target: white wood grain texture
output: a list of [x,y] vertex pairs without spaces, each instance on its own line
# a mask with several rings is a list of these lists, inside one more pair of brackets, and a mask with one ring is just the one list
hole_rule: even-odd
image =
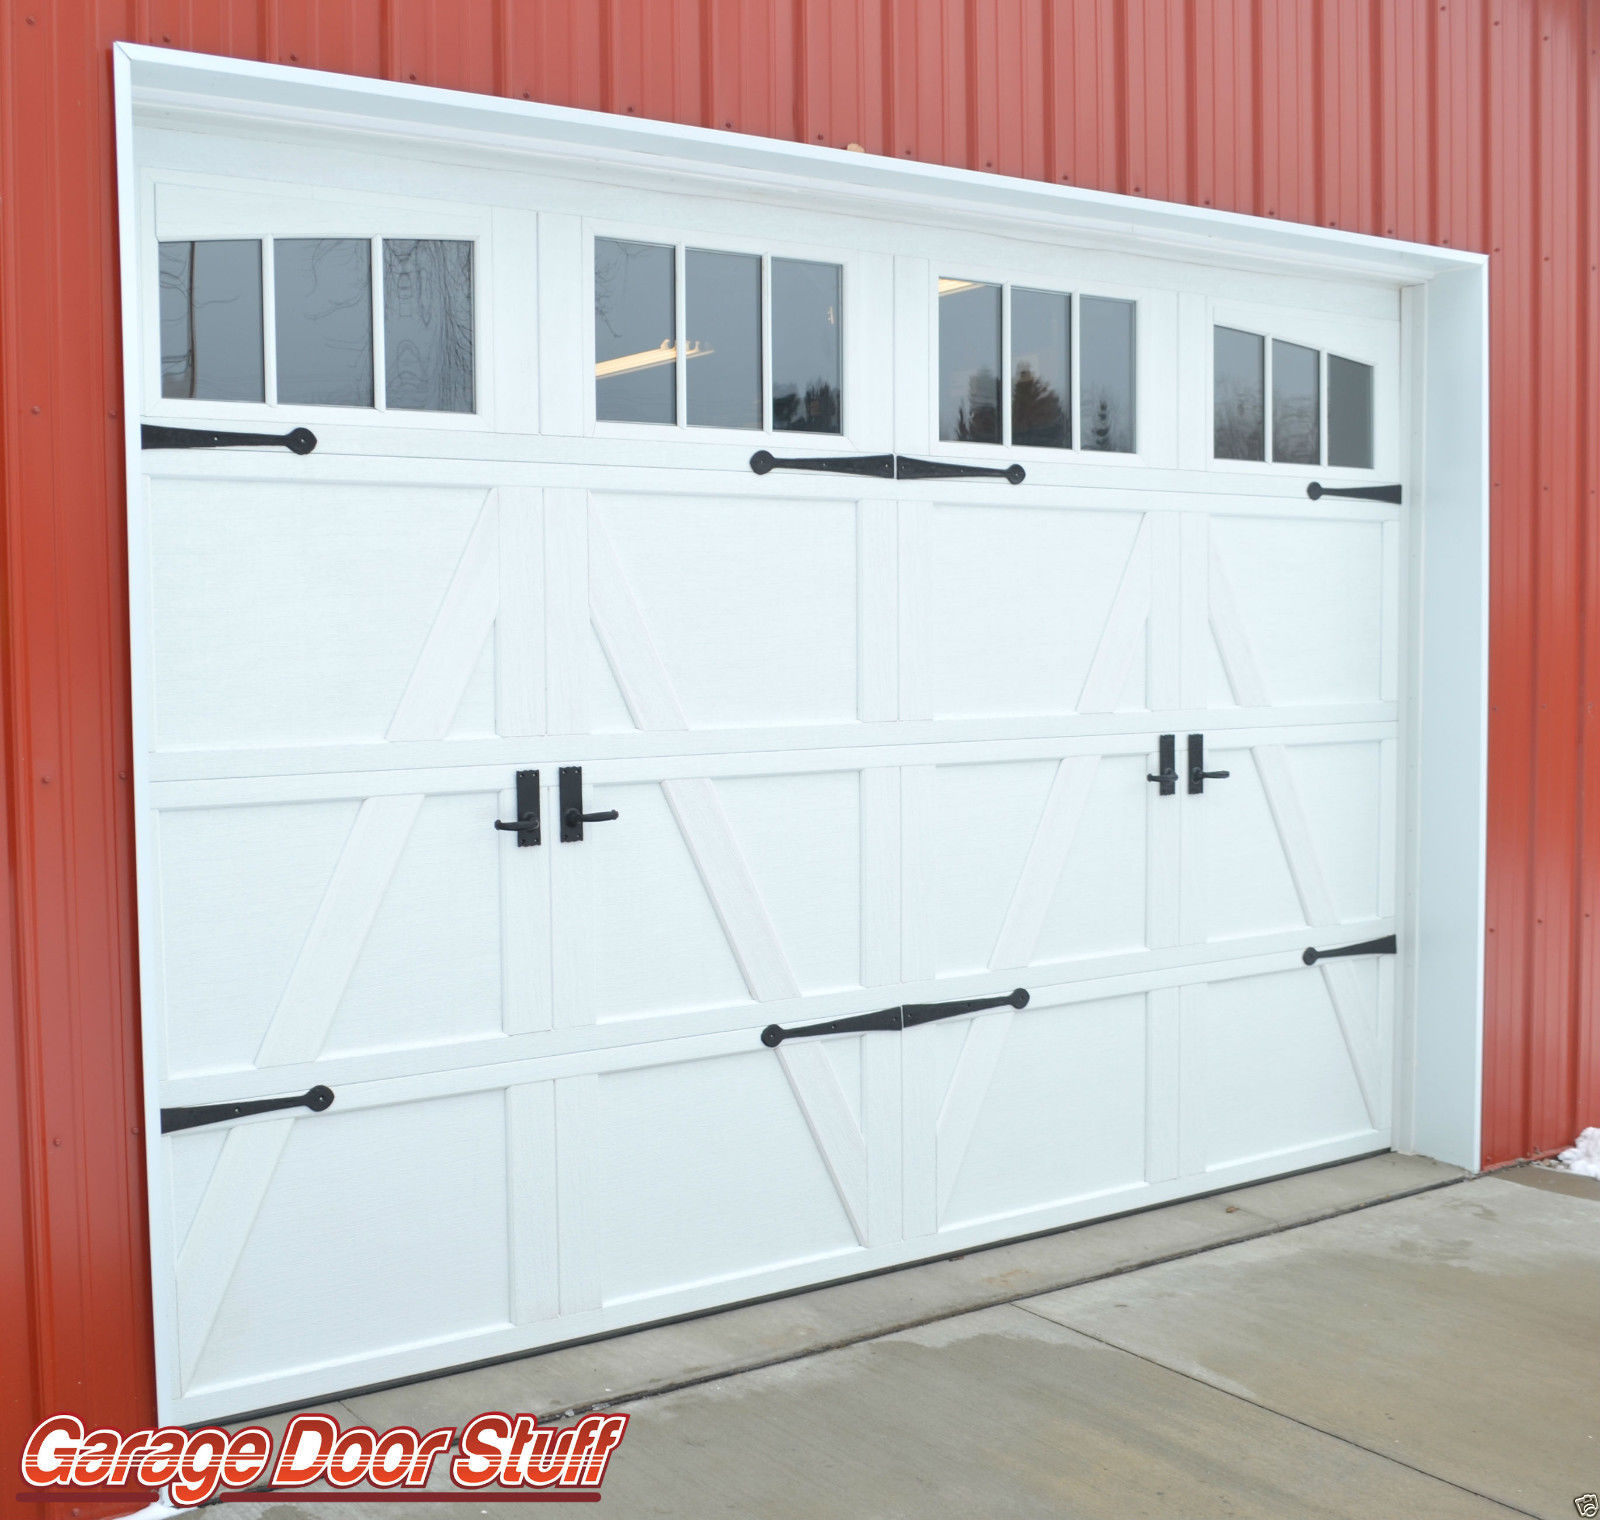
[[900,1033],[872,1032],[863,1037],[861,1051],[862,1089],[862,1129],[867,1154],[869,1236],[876,1246],[902,1238],[903,1193],[902,1158],[904,1129],[902,1115],[902,1039]]
[[1177,708],[1182,704],[1183,657],[1182,598],[1182,515],[1171,512],[1159,512],[1146,517],[1151,529],[1150,603],[1147,618],[1147,675],[1146,706],[1153,711],[1165,711]]
[[486,336],[493,341],[493,419],[498,432],[512,432],[524,425],[522,420],[539,416],[539,346],[529,338],[540,331],[538,298],[541,287],[538,266],[539,219],[537,213],[516,207],[498,206],[491,210],[493,287],[480,317],[480,330],[493,326]]
[[583,374],[582,356],[589,351],[584,329],[585,319],[582,222],[577,215],[541,212],[538,219],[539,319],[536,334],[506,333],[506,342],[537,342],[539,361],[539,404],[540,432],[546,435],[579,435],[583,431],[584,407],[583,382],[593,380]]
[[894,449],[904,454],[925,455],[931,447],[934,398],[932,378],[937,371],[933,347],[934,300],[933,271],[927,259],[909,256],[896,256],[894,272],[894,349],[896,374],[912,378],[912,383],[894,385]]
[[[523,1034],[552,1027],[550,885],[551,849],[518,847],[514,834],[500,832],[499,878],[500,894],[503,1027],[508,1035]],[[499,817],[508,820],[515,817],[515,790],[501,791]],[[540,800],[546,844],[551,815]]]
[[1191,1177],[1204,1173],[1207,1167],[1207,1131],[1206,1028],[1208,985],[1204,982],[1194,982],[1178,987],[1179,1005],[1179,1163],[1181,1177]]
[[939,853],[934,835],[936,812],[937,768],[932,765],[912,765],[901,767],[902,866],[901,870],[902,978],[909,983],[930,980],[937,972],[937,953],[931,919],[938,882]]
[[588,731],[586,680],[589,656],[588,531],[587,493],[575,487],[547,488],[544,493],[544,554],[547,668],[547,727],[551,734],[581,734]]
[[[1181,795],[1162,796],[1157,783],[1146,781],[1146,841],[1144,861],[1146,913],[1145,944],[1154,950],[1202,940],[1198,918],[1191,916],[1190,900],[1203,894],[1203,874],[1198,866],[1202,859],[1197,847],[1201,821],[1196,810],[1184,807]],[[1157,774],[1160,754],[1153,749],[1146,756],[1145,776]]]
[[598,1308],[602,1302],[595,1199],[597,1147],[602,1143],[599,1122],[599,1075],[590,1073],[560,1078],[555,1081],[556,1149],[558,1220],[559,1304],[562,1315]]
[[1140,649],[1151,606],[1151,568],[1152,514],[1144,514],[1132,545],[1094,655],[1090,663],[1075,710],[1082,713],[1101,713],[1115,710],[1125,690],[1128,676]]
[[937,1211],[942,1223],[979,1120],[988,1091],[1015,1016],[1011,1008],[972,1017],[936,1122]]
[[861,979],[863,986],[889,985],[901,981],[901,802],[900,773],[895,767],[866,767],[859,772],[860,819]]
[[635,725],[642,730],[681,730],[687,727],[685,715],[653,637],[625,575],[601,516],[591,504],[589,515],[589,604],[594,626]]
[[1242,707],[1268,708],[1272,703],[1250,640],[1240,617],[1230,581],[1214,544],[1209,552],[1209,618],[1220,658],[1237,704]]
[[915,1038],[916,1030],[896,1034],[899,1045],[902,1076],[901,1097],[903,1117],[902,1163],[902,1216],[904,1236],[909,1239],[935,1234],[939,1227],[939,1207],[937,1153],[937,1128],[943,1092],[936,1069],[934,1039]]
[[834,1068],[820,1042],[801,1042],[777,1046],[779,1060],[858,1240],[864,1246],[873,1244],[868,1208],[868,1165],[865,1141]]
[[510,1223],[509,1259],[512,1323],[527,1324],[555,1317],[561,1311],[559,1254],[556,1102],[553,1082],[519,1084],[506,1089],[508,1216]]
[[862,500],[858,506],[858,715],[863,722],[892,722],[898,718],[898,574],[897,507],[891,499]]
[[176,1260],[176,1283],[180,1361],[185,1385],[192,1380],[239,1259],[250,1234],[296,1120],[290,1117],[237,1124],[230,1128]]
[[595,1022],[587,937],[597,910],[594,854],[559,842],[558,791],[557,768],[552,768],[542,775],[542,815],[546,822],[547,859],[550,876],[550,970],[554,1023],[560,1029],[591,1026]]
[[1205,708],[1221,700],[1222,693],[1209,693],[1209,662],[1206,658],[1212,637],[1208,622],[1209,518],[1199,513],[1180,513],[1180,591],[1179,608],[1180,706],[1192,708]]
[[927,603],[931,582],[932,522],[933,507],[926,501],[901,501],[898,506],[898,641],[899,715],[902,720],[928,719],[933,716],[931,673],[929,666],[929,611]]
[[1028,966],[1033,959],[1044,923],[1064,872],[1076,834],[1084,817],[1099,765],[1099,756],[1069,756],[1060,761],[989,961],[990,969]]
[[362,802],[302,946],[258,1048],[254,1064],[259,1067],[285,1065],[318,1059],[344,992],[425,798],[418,793],[367,797]]
[[500,529],[498,614],[495,621],[496,731],[505,738],[538,735],[545,732],[545,614],[543,492],[531,487],[501,487],[498,492]]
[[728,942],[753,998],[759,1001],[798,997],[801,990],[758,886],[732,830],[713,783],[704,777],[662,781],[663,791],[721,923]]
[[1158,989],[1146,994],[1146,1066],[1145,1181],[1153,1183],[1170,1180],[1180,1174],[1182,1047],[1181,990],[1176,987]]
[[390,741],[425,741],[445,738],[495,622],[499,599],[498,554],[498,492],[488,493],[385,735]]
[[1400,522],[1388,519],[1382,526],[1382,597],[1380,659],[1380,697],[1386,701],[1396,701],[1398,696],[1401,648],[1403,636],[1400,555]]

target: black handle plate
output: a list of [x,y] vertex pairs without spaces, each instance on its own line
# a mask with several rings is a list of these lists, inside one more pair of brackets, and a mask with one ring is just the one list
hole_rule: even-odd
[[997,997],[954,1000],[939,1003],[901,1005],[864,1014],[790,1028],[770,1024],[761,1033],[761,1042],[770,1048],[790,1039],[879,1030],[900,1030],[942,1019],[1004,1006],[1020,1009],[1027,1006],[1030,997],[1026,989],[1016,988],[1009,994]]
[[1208,779],[1227,779],[1231,774],[1226,770],[1208,771],[1204,769],[1204,734],[1189,734],[1188,739],[1188,793],[1193,794],[1204,793],[1204,782]]
[[1158,741],[1158,773],[1147,774],[1147,780],[1159,783],[1158,795],[1163,796],[1175,795],[1178,777],[1176,766],[1175,734],[1162,734]]
[[757,450],[750,458],[750,469],[759,475],[764,475],[775,469],[843,473],[889,479],[894,477],[895,456],[891,454],[850,456],[829,456],[798,458],[779,458],[767,450]]
[[517,833],[517,847],[530,847],[541,845],[541,811],[539,770],[519,770],[516,774],[515,798],[517,815],[516,821],[495,820],[493,827],[497,830]]
[[1002,478],[1014,485],[1022,484],[1027,473],[1021,464],[1014,463],[1003,467],[991,467],[925,460],[901,455],[895,457],[895,477],[899,479],[921,480],[926,479],[984,477]]
[[1307,494],[1310,499],[1317,500],[1324,496],[1332,496],[1376,501],[1399,505],[1402,501],[1402,488],[1399,484],[1376,486],[1338,487],[1325,487],[1316,481],[1307,485]]
[[308,428],[298,427],[285,434],[209,430],[150,424],[143,424],[141,430],[141,448],[146,449],[188,449],[248,446],[282,446],[299,455],[310,454],[317,446],[317,438]]
[[1372,955],[1397,954],[1397,936],[1392,934],[1381,938],[1352,945],[1323,950],[1307,946],[1302,955],[1303,964],[1310,966],[1322,959]]
[[314,1112],[322,1112],[333,1104],[335,1097],[334,1090],[319,1084],[298,1095],[186,1107],[162,1108],[161,1113],[161,1131],[165,1134],[255,1114],[304,1106]]
[[617,809],[585,813],[583,809],[583,788],[582,767],[561,767],[558,777],[558,803],[560,815],[560,838],[562,842],[581,842],[584,837],[585,822],[609,821],[617,819],[620,815]]

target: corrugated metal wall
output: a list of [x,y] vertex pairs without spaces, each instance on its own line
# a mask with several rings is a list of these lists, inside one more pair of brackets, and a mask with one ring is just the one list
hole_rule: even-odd
[[95,1420],[135,1424],[151,1411],[138,1077],[109,44],[126,39],[792,138],[1492,252],[1493,452],[1492,701],[1486,1163],[1554,1147],[1600,1116],[1600,741],[1600,500],[1600,8],[1583,0],[61,0],[5,0],[0,38],[0,595],[3,607],[5,924],[0,957],[8,994],[0,1071],[0,1331],[6,1343],[5,1464],[34,1410],[76,1407]]

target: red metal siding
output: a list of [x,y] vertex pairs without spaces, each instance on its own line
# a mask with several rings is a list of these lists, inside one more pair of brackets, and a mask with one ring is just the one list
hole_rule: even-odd
[[760,133],[1492,252],[1492,713],[1484,1162],[1555,1148],[1600,1115],[1600,749],[1595,702],[1600,695],[1600,425],[1600,7],[1578,0],[79,0],[5,0],[0,11],[0,684],[4,690],[0,833],[8,865],[0,962],[8,994],[0,1070],[0,1326],[6,1344],[2,1460],[11,1474],[15,1439],[39,1410],[74,1407],[96,1422],[136,1423],[152,1411],[137,1036],[109,45],[123,39]]

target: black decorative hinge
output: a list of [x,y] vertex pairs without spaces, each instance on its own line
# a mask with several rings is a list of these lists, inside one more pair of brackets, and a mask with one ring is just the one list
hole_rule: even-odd
[[1310,499],[1317,500],[1324,496],[1344,497],[1382,502],[1398,505],[1402,503],[1402,488],[1400,484],[1377,486],[1338,487],[1325,487],[1316,481],[1307,485],[1307,494]]
[[540,774],[537,769],[520,770],[516,773],[515,790],[516,819],[512,821],[496,820],[493,825],[496,830],[516,833],[518,848],[541,845],[540,786]]
[[749,458],[750,469],[759,475],[764,475],[775,469],[843,473],[889,479],[894,477],[895,456],[891,454],[848,456],[828,456],[797,458],[779,458],[766,450],[758,450]]
[[170,1133],[261,1113],[298,1107],[303,1107],[321,1113],[333,1104],[335,1095],[332,1089],[317,1084],[301,1095],[240,1101],[188,1107],[163,1108],[161,1112],[161,1133]]
[[308,428],[298,427],[283,435],[262,433],[223,431],[145,424],[141,428],[141,446],[145,449],[190,449],[247,446],[282,446],[299,455],[310,454],[317,446],[317,438]]
[[1303,964],[1310,966],[1323,959],[1371,955],[1397,954],[1397,936],[1392,934],[1378,939],[1346,946],[1323,950],[1307,946],[1302,955]]
[[992,477],[1005,479],[1013,485],[1021,484],[1026,476],[1025,468],[1016,462],[1004,467],[990,467],[933,461],[905,456],[895,456],[895,476],[899,479],[917,480],[947,478]]
[[1147,774],[1147,780],[1159,783],[1158,796],[1168,796],[1176,794],[1178,775],[1176,765],[1175,734],[1162,734],[1158,741],[1158,773]]
[[999,997],[956,1000],[941,1003],[900,1005],[863,1014],[792,1028],[769,1024],[760,1035],[763,1045],[774,1048],[787,1039],[875,1031],[900,1030],[942,1019],[1004,1006],[1020,1009],[1027,1006],[1030,997],[1026,989],[1018,988],[1009,994]]

